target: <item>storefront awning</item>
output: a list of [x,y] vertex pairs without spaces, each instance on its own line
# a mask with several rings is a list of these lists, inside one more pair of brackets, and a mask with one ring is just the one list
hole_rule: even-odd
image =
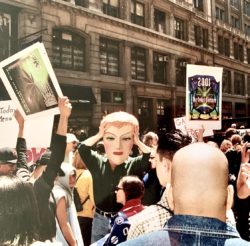
[[63,95],[67,96],[70,100],[71,103],[87,103],[96,104],[96,100],[92,90],[92,88],[84,86],[70,85],[60,85],[63,93]]

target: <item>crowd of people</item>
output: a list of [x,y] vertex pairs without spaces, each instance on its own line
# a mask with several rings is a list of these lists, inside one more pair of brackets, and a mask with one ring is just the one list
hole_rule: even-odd
[[102,119],[97,133],[81,140],[69,131],[68,124],[72,108],[68,97],[63,97],[58,100],[60,114],[57,130],[53,134],[50,147],[30,166],[27,161],[27,150],[24,130],[25,120],[19,112],[15,111],[15,117],[19,127],[16,148],[0,148],[0,245],[61,245],[66,246],[97,245],[250,245],[250,227],[249,223],[250,201],[250,144],[249,135],[240,136],[235,128],[229,128],[225,133],[225,138],[220,144],[202,137],[202,128],[198,132],[197,141],[178,130],[162,132],[158,135],[154,132],[147,132],[140,138],[139,123],[135,116],[125,112],[116,112],[109,114]]

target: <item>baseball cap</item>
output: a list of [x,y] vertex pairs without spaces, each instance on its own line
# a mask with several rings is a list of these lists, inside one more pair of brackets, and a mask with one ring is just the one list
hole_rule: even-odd
[[38,158],[36,162],[36,166],[43,165],[48,165],[49,159],[50,161],[51,154],[51,150],[47,149],[40,157],[41,158]]
[[16,164],[17,160],[17,155],[16,150],[8,147],[3,147],[5,148],[0,148],[0,164]]

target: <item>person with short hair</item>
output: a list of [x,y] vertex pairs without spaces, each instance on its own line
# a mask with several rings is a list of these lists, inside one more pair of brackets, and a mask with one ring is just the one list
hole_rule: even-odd
[[[170,181],[171,175],[171,163],[174,155],[176,151],[185,146],[191,143],[192,139],[188,135],[184,134],[179,130],[175,130],[173,131],[161,134],[159,137],[158,145],[155,156],[156,170],[157,176],[162,187],[166,187]],[[166,189],[162,195],[160,201],[148,207],[140,213],[129,218],[131,226],[128,233],[128,239],[132,239],[137,237],[143,234],[162,228],[167,220],[171,217],[172,213],[169,207],[166,196]]]
[[17,155],[16,150],[13,149],[8,147],[2,147],[4,148],[0,148],[0,174],[4,174],[5,175],[10,174],[14,174],[16,170]]
[[[150,148],[141,142],[139,138],[139,124],[137,119],[131,114],[124,112],[114,112],[104,117],[100,124],[98,133],[82,142],[79,147],[79,153],[83,161],[91,173],[92,174],[93,182],[94,197],[96,206],[96,213],[93,221],[92,234],[92,244],[106,235],[109,231],[109,218],[114,217],[121,207],[116,201],[116,196],[114,190],[118,183],[121,177],[128,175],[135,175],[142,177],[143,173],[150,168],[150,164],[148,161],[150,153]],[[96,151],[92,150],[92,146],[103,138],[105,152],[104,156],[97,153]],[[134,144],[135,144],[139,147],[143,154],[137,157],[128,157]]]
[[233,187],[228,184],[228,163],[224,154],[218,149],[203,143],[193,143],[177,151],[173,158],[172,167],[171,184],[167,192],[167,197],[170,207],[174,211],[174,215],[167,222],[163,229],[146,234],[133,240],[127,241],[120,245],[142,245],[146,246],[171,245],[226,245],[224,246],[234,245],[241,246],[250,244],[241,238],[235,227],[226,223],[226,211],[231,208],[233,199]]

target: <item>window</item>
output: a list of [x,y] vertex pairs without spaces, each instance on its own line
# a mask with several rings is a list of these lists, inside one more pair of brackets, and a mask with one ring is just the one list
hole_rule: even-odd
[[235,72],[234,75],[234,92],[236,95],[240,95],[244,96],[245,94],[245,87],[244,74],[242,74]]
[[117,0],[103,0],[103,13],[114,17],[119,17],[119,1]]
[[223,93],[226,93],[231,94],[231,74],[230,70],[223,69],[222,85],[222,89]]
[[203,8],[203,0],[193,0],[194,4],[194,7],[199,10],[201,11],[205,10]]
[[166,112],[166,100],[157,100],[157,115],[160,116],[164,116]]
[[146,50],[142,48],[135,47],[131,49],[131,73],[132,79],[142,80],[146,80]]
[[120,91],[101,90],[101,102],[104,103],[108,103],[123,104],[124,102],[124,93]]
[[142,132],[147,129],[150,129],[151,125],[153,125],[152,118],[152,111],[153,113],[152,104],[152,99],[148,98],[138,98],[137,104],[138,106],[138,117],[140,128],[140,129]]
[[154,53],[153,56],[153,60],[154,60],[153,64],[154,76],[154,82],[157,82],[165,84],[167,83],[167,67],[168,61],[169,59],[167,55],[156,53]]
[[222,118],[225,119],[232,118],[232,102],[227,102],[223,101],[222,104]]
[[182,58],[178,58],[177,60],[176,58],[176,84],[177,86],[181,86],[185,87],[186,85],[186,65],[188,62],[187,60]]
[[245,32],[246,35],[249,36],[250,36],[250,25],[245,24],[244,26]]
[[218,35],[218,51],[219,53],[228,57],[230,56],[230,41],[229,39],[222,36]]
[[86,0],[75,0],[75,5],[84,7],[88,7],[88,1]]
[[168,130],[172,128],[172,120],[170,120],[171,115],[172,117],[172,112],[171,107],[172,105],[170,100],[166,100],[158,99],[157,102],[156,106],[157,114],[157,122],[159,129],[164,130]]
[[185,39],[184,30],[184,21],[180,19],[175,17],[174,23],[175,35],[176,38],[183,40]]
[[224,21],[225,21],[225,10],[222,9],[216,6],[216,19],[218,19]]
[[248,98],[250,95],[250,75],[248,76],[247,77],[247,84]]
[[165,13],[156,9],[155,8],[154,14],[154,18],[155,30],[161,33],[166,33],[166,17]]
[[195,36],[195,44],[198,46],[205,47],[203,48],[208,48],[208,29],[203,28],[199,26],[194,26]]
[[243,11],[244,9],[244,14],[250,17],[250,1],[248,0],[244,0],[244,4]]
[[250,48],[247,48],[247,63],[250,64]]
[[131,22],[138,25],[143,26],[145,26],[145,22],[144,17],[145,13],[144,9],[144,5],[142,3],[135,1],[137,0],[132,0],[131,3]]
[[180,117],[185,116],[185,112],[186,98],[184,97],[177,97],[176,100],[176,117]]
[[232,6],[237,9],[239,9],[239,0],[230,0],[230,2],[231,6]]
[[244,54],[243,45],[239,44],[235,42],[234,43],[234,58],[237,60],[239,60],[243,62],[244,60]]
[[236,16],[231,16],[231,23],[232,27],[237,28],[239,29],[240,27],[240,23],[239,18],[235,17]]
[[245,117],[246,115],[246,104],[244,103],[235,103],[235,117],[238,118]]
[[100,38],[100,54],[101,70],[101,74],[104,74],[114,76],[119,76],[119,42],[115,41],[105,38]]
[[82,37],[69,31],[58,30],[54,30],[53,33],[53,56],[52,61],[54,66],[60,68],[76,70],[81,71],[85,71],[85,39]]

